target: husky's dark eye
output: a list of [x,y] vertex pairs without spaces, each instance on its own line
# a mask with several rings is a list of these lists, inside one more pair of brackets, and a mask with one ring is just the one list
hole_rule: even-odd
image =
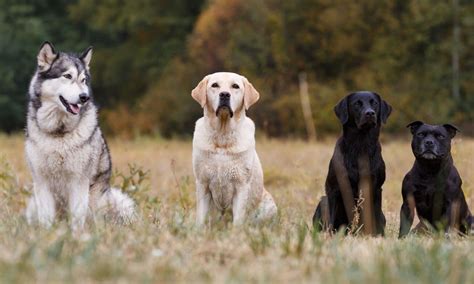
[[71,78],[72,80],[72,76],[69,74],[64,74],[63,77],[70,80]]
[[217,88],[220,86],[216,83],[214,83],[210,86],[213,88]]
[[232,83],[232,88],[237,89],[241,88],[239,86],[239,85],[234,83],[233,85]]
[[81,83],[85,83],[86,82],[86,78],[84,77],[81,81]]

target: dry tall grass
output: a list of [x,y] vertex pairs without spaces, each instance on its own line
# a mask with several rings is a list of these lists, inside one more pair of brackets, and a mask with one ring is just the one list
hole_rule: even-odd
[[[112,227],[101,224],[89,226],[87,233],[79,237],[71,235],[66,224],[60,222],[51,230],[29,228],[21,215],[31,182],[23,152],[23,136],[0,136],[0,282],[57,282],[61,281],[90,282],[102,281],[167,282],[311,282],[410,283],[414,282],[445,283],[474,283],[474,277],[473,237],[446,239],[442,236],[429,237],[411,236],[403,240],[397,240],[402,178],[414,162],[408,140],[383,141],[383,153],[387,168],[387,180],[384,186],[383,208],[387,218],[386,238],[332,236],[312,233],[311,218],[317,202],[322,194],[328,163],[333,151],[334,139],[311,144],[299,141],[281,141],[258,139],[257,148],[264,168],[266,188],[273,194],[280,211],[279,222],[274,226],[262,228],[244,227],[238,229],[223,225],[202,232],[194,228],[194,180],[192,175],[190,142],[143,139],[132,141],[110,140],[114,167],[125,176],[126,180],[117,175],[114,183],[125,186],[140,204],[143,220],[131,227]],[[454,141],[453,156],[464,182],[463,188],[470,207],[474,209],[473,194],[474,140],[460,137]],[[131,178],[128,167],[130,162],[148,171],[149,181],[138,182],[139,171]]]

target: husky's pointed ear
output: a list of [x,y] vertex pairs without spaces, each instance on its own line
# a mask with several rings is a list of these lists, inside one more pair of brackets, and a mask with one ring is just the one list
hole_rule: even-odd
[[92,56],[93,47],[91,46],[89,46],[82,54],[80,57],[81,60],[84,64],[85,65],[87,70],[89,70],[89,66]]
[[248,110],[250,106],[251,106],[258,101],[260,96],[259,93],[254,87],[248,80],[247,78],[242,76],[243,77],[244,87],[244,105],[246,110]]
[[454,138],[456,136],[457,132],[460,132],[460,130],[455,126],[451,124],[443,124],[443,126],[448,132],[451,138]]
[[348,106],[348,102],[349,98],[352,94],[349,94],[341,100],[339,102],[334,108],[334,111],[336,115],[340,121],[342,125],[346,124],[349,118]]
[[58,55],[54,48],[54,46],[49,42],[45,41],[41,46],[39,52],[37,56],[37,63],[39,71],[42,72],[49,70],[52,64],[57,57]]
[[373,92],[374,95],[377,96],[377,97],[379,101],[380,111],[379,113],[381,122],[385,124],[392,111],[392,107],[384,100],[381,97],[378,93]]
[[209,76],[205,76],[192,91],[191,94],[194,99],[200,104],[203,109],[206,104],[207,100],[207,85]]
[[424,124],[424,122],[420,121],[414,121],[410,123],[405,127],[410,128],[410,130],[413,136],[415,134],[418,128]]

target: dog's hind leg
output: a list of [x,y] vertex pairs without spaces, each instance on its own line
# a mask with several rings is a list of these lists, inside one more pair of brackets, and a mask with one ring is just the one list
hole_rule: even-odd
[[313,217],[313,225],[314,229],[318,231],[327,230],[329,229],[330,216],[329,215],[329,207],[328,200],[327,196],[323,196],[318,204]]
[[29,200],[27,206],[26,213],[26,217],[27,221],[30,225],[37,223],[47,228],[51,227],[54,221],[56,212],[55,203],[54,197],[52,193],[49,189],[47,184],[43,182],[39,181],[35,181],[33,188],[33,196]]
[[252,218],[251,218],[254,223],[259,224],[271,221],[276,217],[277,213],[277,207],[273,198],[269,192],[264,189],[263,190],[262,198],[254,214],[252,214]]
[[467,234],[470,235],[474,235],[474,218],[473,216],[469,214],[469,215],[466,219],[467,226],[466,224],[467,230]]

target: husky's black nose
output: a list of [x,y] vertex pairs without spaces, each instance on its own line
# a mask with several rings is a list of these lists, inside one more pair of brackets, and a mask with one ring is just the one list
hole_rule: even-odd
[[86,103],[90,98],[86,93],[82,93],[79,95],[79,99],[81,103]]

